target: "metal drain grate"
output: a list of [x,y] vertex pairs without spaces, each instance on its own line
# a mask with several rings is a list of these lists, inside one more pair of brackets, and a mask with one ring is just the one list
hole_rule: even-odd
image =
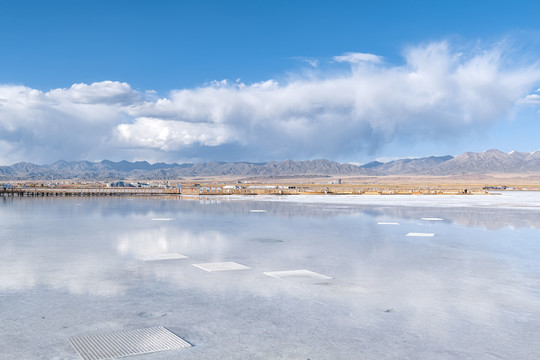
[[109,359],[149,353],[182,348],[191,347],[190,344],[162,326],[155,327],[126,331],[80,337],[75,337],[68,340],[84,360],[98,360]]

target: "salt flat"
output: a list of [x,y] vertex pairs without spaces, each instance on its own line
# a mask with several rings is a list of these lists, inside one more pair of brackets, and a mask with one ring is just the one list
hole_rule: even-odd
[[[440,195],[421,198],[375,196],[351,197],[346,196],[195,198],[188,200],[145,198],[35,198],[5,199],[0,202],[0,331],[4,359],[80,358],[68,339],[163,326],[194,346],[138,356],[142,359],[259,359],[278,358],[301,359],[353,359],[360,354],[367,359],[535,359],[540,350],[537,338],[540,315],[540,241],[540,208],[534,204],[537,194],[507,193],[500,195],[451,197],[448,205]],[[192,265],[230,261],[250,267],[250,271],[221,271],[211,274]],[[406,233],[434,233],[436,238],[406,237]],[[301,268],[322,275],[319,279],[306,272],[280,273]],[[265,208],[266,216],[253,216],[249,210]],[[139,261],[154,253],[155,259],[176,258],[165,261]],[[263,273],[275,272],[286,281],[279,281]],[[151,218],[172,218],[176,221],[147,221]],[[421,217],[440,218],[445,221],[424,221]],[[377,223],[397,223],[401,226],[382,226]]]
[[[481,195],[341,195],[337,196],[327,195],[292,195],[288,196],[258,195],[256,201],[290,202],[340,204],[375,205],[388,205],[426,207],[481,207],[514,208],[536,210],[540,210],[540,191],[504,191]],[[246,199],[242,196],[236,196],[232,195],[227,198],[243,201]]]

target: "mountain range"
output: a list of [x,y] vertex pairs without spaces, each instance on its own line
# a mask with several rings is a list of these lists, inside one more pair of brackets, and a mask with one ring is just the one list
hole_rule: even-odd
[[375,161],[362,165],[345,164],[323,159],[318,160],[296,161],[290,160],[261,163],[239,162],[209,162],[197,164],[174,164],[159,163],[151,164],[145,161],[130,162],[126,161],[116,162],[105,160],[99,162],[79,161],[60,161],[47,165],[38,165],[26,162],[17,163],[10,166],[0,166],[0,180],[42,180],[57,179],[100,180],[129,179],[152,180],[179,179],[186,177],[209,176],[233,176],[270,178],[275,177],[316,176],[349,176],[421,175],[441,176],[452,175],[507,173],[540,173],[540,151],[530,153],[516,152],[507,153],[493,149],[482,152],[466,152],[455,157],[449,156],[433,156],[421,158],[396,160],[384,163]]

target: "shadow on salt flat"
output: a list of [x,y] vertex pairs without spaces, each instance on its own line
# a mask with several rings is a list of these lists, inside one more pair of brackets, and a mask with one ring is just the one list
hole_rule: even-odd
[[263,243],[280,243],[284,242],[284,240],[269,238],[253,238],[255,239],[250,239],[250,241],[258,242]]
[[222,271],[241,270],[250,269],[250,268],[244,265],[234,262],[216,262],[214,263],[206,263],[194,264],[192,265],[196,267],[209,272]]

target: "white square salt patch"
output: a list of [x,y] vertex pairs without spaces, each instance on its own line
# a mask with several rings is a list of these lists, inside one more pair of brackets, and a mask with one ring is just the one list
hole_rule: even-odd
[[400,225],[399,223],[395,222],[379,222],[376,224],[381,225]]
[[155,221],[172,221],[176,219],[172,218],[153,218],[150,220]]
[[405,236],[409,236],[424,237],[431,237],[435,235],[434,233],[409,233]]
[[190,347],[192,346],[187,342],[162,326],[155,327],[88,336],[70,338],[69,341],[75,349],[84,360],[93,360],[112,359],[122,357]]
[[189,257],[179,253],[166,253],[164,254],[160,254],[141,256],[139,259],[143,261],[153,261],[166,260],[185,259]]
[[209,272],[219,271],[242,270],[246,269],[250,269],[250,268],[241,264],[234,262],[218,262],[214,263],[209,263],[193,264],[194,266]]
[[445,219],[439,218],[431,218],[427,217],[425,218],[421,218],[421,220],[428,221],[442,221]]
[[327,280],[333,278],[331,277],[308,270],[303,269],[301,270],[275,271],[269,272],[263,272],[267,275],[276,278],[280,279],[289,278],[307,278],[322,279]]
[[264,213],[267,211],[265,210],[253,209],[251,210],[250,211],[250,212],[255,213]]

